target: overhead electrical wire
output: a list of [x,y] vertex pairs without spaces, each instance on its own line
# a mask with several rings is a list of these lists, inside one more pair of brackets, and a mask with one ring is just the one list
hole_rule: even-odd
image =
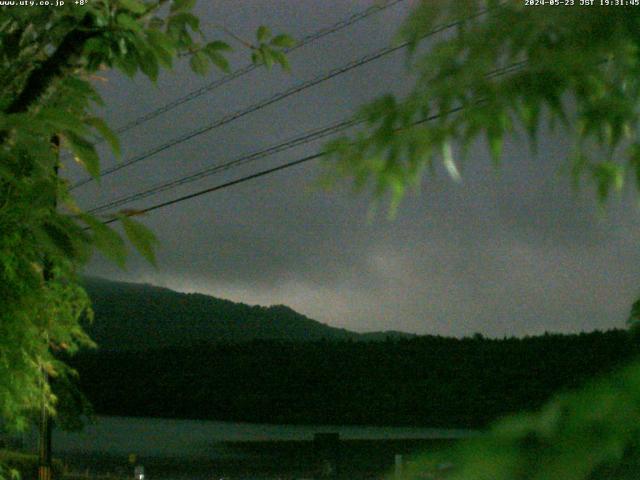
[[[176,186],[191,182],[247,162],[255,160],[311,141],[338,132],[362,122],[363,120],[351,119],[319,129],[304,135],[229,162],[213,166],[190,175],[152,187],[141,192],[118,199],[94,208],[89,212],[94,213],[117,206],[167,190]],[[324,151],[282,165],[265,170],[228,182],[139,210],[135,210],[131,214],[141,214],[240,183],[309,161],[324,156]],[[422,37],[423,38],[453,27],[469,20],[487,13],[490,9],[485,9],[462,19],[436,28]],[[522,67],[527,62],[523,61],[486,73],[488,77],[499,76]],[[461,110],[466,107],[460,106],[448,111],[414,122],[415,125]],[[395,50],[406,47],[410,42],[392,48]],[[111,223],[118,218],[114,217],[104,223]]]
[[[133,215],[128,216],[140,215],[184,201],[209,193],[257,178],[307,162],[324,156],[326,152],[318,152],[318,153],[310,155],[294,161],[249,175],[235,180],[231,181],[174,199],[139,210],[136,210]],[[115,217],[102,222],[106,225],[117,221],[119,217]]]
[[[329,152],[321,151],[298,159],[233,180],[211,187],[204,189],[141,209],[133,211],[129,216],[143,215],[152,211],[172,205],[239,184],[289,168],[326,156]],[[411,126],[414,126],[440,117],[444,114],[436,114],[416,122]],[[446,112],[446,114],[456,113],[465,107],[455,107]],[[102,222],[106,225],[117,221],[119,217],[114,217]]]
[[[103,177],[140,162],[163,151],[185,142],[205,133],[229,123],[284,99],[358,67],[364,65],[401,49],[407,45],[403,44],[395,47],[386,47],[372,54],[362,57],[343,66],[332,70],[322,75],[301,83],[281,92],[275,94],[267,99],[243,109],[227,115],[207,125],[200,127],[134,157],[104,170],[98,177]],[[92,181],[93,177],[89,177],[72,185],[71,191]]]
[[87,213],[94,214],[148,197],[184,184],[190,183],[244,164],[255,161],[280,152],[321,139],[333,134],[339,133],[364,121],[352,119],[335,123],[328,126],[305,133],[264,149],[240,157],[230,161],[214,165],[185,176],[167,182],[163,182],[140,192],[118,198],[110,202],[91,209]]
[[[331,125],[253,154],[225,163],[213,167],[143,191],[130,196],[119,199],[92,209],[88,213],[95,213],[140,199],[182,184],[191,182],[222,170],[230,168],[236,164],[244,163],[312,141],[362,123],[363,119],[353,119]],[[133,210],[133,215],[140,215],[206,194],[289,168],[326,156],[328,152],[322,151],[270,168],[188,194],[141,209]],[[487,77],[492,78],[510,73],[521,69],[527,64],[524,60],[505,67],[499,68],[487,73]],[[443,116],[459,112],[466,106],[458,106],[447,111],[438,113],[414,122],[409,128],[434,120]],[[117,216],[104,221],[105,224],[116,222]],[[216,168],[220,170],[212,172]]]
[[[114,130],[116,133],[121,134],[173,109],[181,105],[210,92],[227,83],[253,71],[260,66],[253,63],[250,63],[245,66],[216,80],[177,99],[145,114]],[[352,25],[373,15],[383,11],[406,0],[393,0],[380,4],[375,4],[359,12],[355,13],[336,23],[318,30],[304,37],[292,47],[283,51],[288,54],[325,37],[329,35],[340,31]]]
[[[152,196],[167,190],[205,178],[254,161],[312,142],[343,131],[363,123],[363,119],[354,118],[333,123],[327,126],[312,130],[271,146],[226,162],[215,164],[187,175],[161,183],[132,194],[126,195],[95,207],[87,211],[87,213],[94,214]],[[504,75],[522,68],[526,62],[517,62],[508,66],[496,69],[486,74],[488,78]]]
[[[228,74],[155,109],[150,111],[121,126],[114,129],[115,134],[122,134],[157,117],[210,92],[230,82],[247,74],[261,66],[254,63],[250,63]],[[325,37],[349,27],[373,15],[384,11],[406,0],[391,0],[381,4],[376,4],[353,14],[329,26],[320,29],[300,39],[294,46],[285,49],[284,53],[289,54],[303,47],[311,44]],[[104,142],[104,138],[98,136],[93,143],[97,145]],[[74,185],[74,188],[81,185]]]
[[[266,99],[243,109],[229,114],[207,125],[200,127],[125,161],[106,169],[100,174],[99,178],[109,175],[139,162],[184,142],[250,114],[314,86],[386,56],[407,47],[411,42],[404,42],[398,45],[386,47],[352,61],[340,67],[335,68],[327,72],[277,93]],[[426,38],[459,25],[486,12],[485,10],[463,19],[455,21],[437,27],[422,37]],[[71,191],[90,182],[95,178],[89,177],[74,184],[70,187]]]

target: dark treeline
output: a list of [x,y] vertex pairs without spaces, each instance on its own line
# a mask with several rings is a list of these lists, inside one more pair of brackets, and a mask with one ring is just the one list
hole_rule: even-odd
[[631,359],[638,351],[638,340],[627,330],[570,335],[549,334],[521,339],[487,339],[479,336],[463,339],[428,336],[383,342],[336,342],[322,341],[303,343],[260,341],[231,345],[206,345],[135,352],[130,351],[84,352],[72,361],[79,371],[83,389],[99,414],[188,418],[277,423],[314,423],[408,425],[443,427],[480,427],[505,413],[538,408],[555,393],[574,387]]

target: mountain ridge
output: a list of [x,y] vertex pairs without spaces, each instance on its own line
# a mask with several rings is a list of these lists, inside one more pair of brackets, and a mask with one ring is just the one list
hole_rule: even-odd
[[168,288],[136,283],[114,281],[96,277],[83,277],[83,284],[92,301],[95,314],[94,322],[86,328],[102,350],[142,350],[171,347],[185,347],[207,343],[239,343],[262,340],[315,341],[319,340],[338,341],[382,341],[387,339],[410,338],[417,335],[395,331],[382,331],[361,333],[327,325],[299,313],[285,305],[260,306],[234,302],[200,293],[181,293]]

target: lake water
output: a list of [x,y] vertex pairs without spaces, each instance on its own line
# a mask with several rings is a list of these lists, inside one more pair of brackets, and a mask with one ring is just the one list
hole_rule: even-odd
[[[339,466],[341,470],[349,472],[349,478],[380,478],[380,474],[392,470],[396,453],[411,456],[475,434],[468,430],[421,428],[324,425],[320,426],[278,425],[208,421],[98,416],[94,424],[88,425],[80,432],[63,432],[55,429],[52,441],[54,457],[61,459],[75,470],[119,474],[124,477],[131,477],[133,467],[128,461],[129,454],[137,454],[137,463],[144,464],[149,480],[210,480],[220,478],[247,479],[301,478],[315,477],[324,464],[326,455],[313,440],[317,433],[338,433],[340,440]],[[37,432],[32,432],[24,441],[35,450],[37,443]]]
[[343,440],[453,439],[466,437],[473,433],[467,430],[401,427],[277,425],[191,420],[162,419],[129,417],[108,417],[98,416],[95,424],[86,426],[82,432],[70,432],[54,431],[53,443],[57,452],[103,453],[119,455],[134,452],[140,455],[161,456],[199,457],[217,454],[213,446],[219,443],[228,442],[237,442],[312,441],[315,433],[330,432],[337,432]]

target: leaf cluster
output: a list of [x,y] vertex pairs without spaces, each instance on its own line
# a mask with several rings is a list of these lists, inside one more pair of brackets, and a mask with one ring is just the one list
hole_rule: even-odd
[[548,480],[561,478],[566,480],[625,479],[637,478],[637,468],[640,463],[640,454],[638,440],[640,432],[640,365],[635,362],[613,375],[599,380],[576,392],[560,395],[538,412],[513,416],[499,422],[487,433],[463,444],[453,452],[422,457],[414,462],[405,478],[419,478],[427,471],[435,471],[446,462],[453,466],[453,472],[445,477],[451,480],[517,479]]
[[265,65],[269,70],[276,63],[280,65],[284,71],[290,71],[290,65],[285,54],[286,50],[293,48],[296,44],[295,40],[290,36],[286,34],[280,34],[273,36],[270,29],[263,25],[258,28],[256,32],[256,37],[257,45],[252,47],[252,61],[258,65]]
[[[118,137],[94,112],[103,102],[92,83],[103,69],[115,68],[130,76],[141,74],[154,82],[162,69],[171,69],[176,58],[187,56],[194,72],[205,75],[212,65],[224,71],[229,71],[228,52],[232,49],[223,39],[207,40],[197,16],[191,13],[196,0],[94,0],[79,9],[71,4],[47,9],[4,8],[0,13],[0,417],[19,427],[24,426],[30,411],[40,406],[43,394],[51,411],[55,409],[56,397],[49,384],[42,382],[43,370],[62,385],[72,372],[58,356],[93,344],[82,328],[82,321],[91,319],[90,301],[76,279],[77,272],[96,248],[123,267],[129,250],[126,240],[150,262],[154,263],[156,238],[141,222],[133,218],[136,212],[120,212],[104,219],[84,212],[75,201],[63,174],[66,166],[59,152],[66,151],[98,182],[100,175],[100,159],[94,143],[96,138],[106,139],[116,156],[121,155]],[[273,37],[263,29],[258,31],[260,61],[269,67],[274,60],[286,66],[283,50],[293,41],[287,36]],[[119,229],[106,225],[104,220],[118,220]]]
[[[408,46],[408,64],[416,79],[415,87],[402,100],[388,94],[363,108],[359,114],[367,127],[353,136],[338,139],[327,147],[338,175],[353,178],[357,188],[372,187],[377,195],[390,194],[395,207],[409,186],[420,183],[425,168],[433,169],[439,160],[455,179],[461,174],[452,153],[452,145],[460,148],[463,161],[471,148],[484,140],[496,166],[501,160],[504,141],[509,136],[525,133],[525,142],[535,149],[541,129],[561,127],[574,141],[573,154],[561,163],[572,175],[576,184],[585,174],[589,177],[601,202],[631,181],[640,190],[640,140],[638,136],[640,96],[640,10],[631,7],[583,6],[544,8],[530,7],[519,1],[458,0],[447,2],[423,1],[416,7],[399,33],[399,40]],[[636,478],[640,459],[637,440],[640,433],[640,367],[636,363],[624,371],[580,391],[560,397],[536,414],[519,415],[501,422],[486,435],[464,447],[455,458],[452,479],[555,479]],[[438,465],[438,460],[419,462],[408,478],[423,478],[428,466]],[[453,31],[425,47],[425,39],[448,24]],[[637,321],[639,306],[635,304],[631,318]]]
[[[353,138],[345,137],[328,146],[340,174],[354,178],[357,186],[373,185],[376,194],[391,193],[395,201],[402,197],[407,186],[419,183],[425,167],[432,167],[438,158],[455,179],[460,171],[451,154],[453,144],[460,147],[462,161],[467,157],[469,147],[484,139],[495,164],[500,164],[505,137],[525,131],[531,146],[535,149],[541,127],[561,125],[575,140],[574,153],[565,162],[576,180],[586,173],[595,185],[599,199],[604,200],[613,191],[620,191],[628,176],[640,188],[640,144],[637,137],[640,96],[640,39],[637,34],[640,21],[640,13],[634,8],[583,7],[531,8],[515,1],[460,0],[455,2],[421,2],[399,31],[399,40],[408,45],[408,64],[416,79],[415,88],[403,99],[385,96],[365,107],[360,113],[368,127]],[[424,48],[425,39],[444,26],[449,25],[450,34]]]

